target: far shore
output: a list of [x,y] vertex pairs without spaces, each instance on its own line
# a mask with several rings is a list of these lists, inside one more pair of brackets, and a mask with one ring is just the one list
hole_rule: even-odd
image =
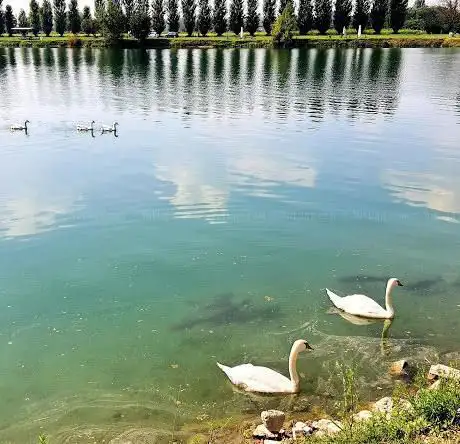
[[[371,34],[364,34],[359,37],[355,34],[344,36],[334,34],[326,35],[318,35],[294,36],[291,47],[311,47],[328,48],[332,47],[395,48],[421,48],[460,47],[460,36],[452,37],[445,35],[438,35],[414,33],[414,34],[407,33],[393,34],[383,33],[379,35]],[[188,37],[184,35],[177,38],[148,38],[143,44],[132,38],[122,38],[115,47],[122,48],[253,48],[270,48],[275,46],[272,37],[262,34],[258,34],[254,37],[245,34],[242,38],[233,34],[219,37],[211,35],[206,37],[198,36]],[[5,36],[0,37],[0,48],[17,47],[89,47],[100,48],[109,46],[103,38],[98,36],[67,35],[47,37],[43,36],[26,38],[18,36],[9,37]]]

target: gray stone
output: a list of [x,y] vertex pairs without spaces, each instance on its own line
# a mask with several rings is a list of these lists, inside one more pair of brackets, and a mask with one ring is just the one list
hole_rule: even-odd
[[356,422],[365,421],[371,418],[372,416],[372,412],[368,410],[362,410],[354,415],[353,417]]
[[407,372],[408,368],[408,362],[405,360],[398,360],[400,361],[393,362],[390,367],[390,374],[394,376],[405,376],[409,373]]
[[293,438],[294,440],[305,436],[311,435],[313,432],[313,428],[308,426],[308,425],[303,422],[297,422],[292,429]]
[[341,431],[343,426],[340,421],[334,421],[327,419],[322,419],[312,423],[312,428],[317,430],[316,434],[319,436],[326,435],[332,435]]
[[281,411],[277,410],[268,410],[261,413],[261,418],[263,423],[268,430],[274,433],[278,433],[282,427],[285,420],[285,413]]
[[259,424],[253,432],[253,438],[262,439],[271,439],[276,438],[279,436],[275,433],[273,433],[269,430],[268,430],[264,424]]
[[388,414],[387,415],[391,414],[393,407],[393,401],[391,397],[384,397],[374,403],[373,410],[377,412],[384,413]]

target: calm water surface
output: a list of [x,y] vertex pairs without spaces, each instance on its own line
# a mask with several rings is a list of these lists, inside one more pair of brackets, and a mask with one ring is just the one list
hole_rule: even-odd
[[[357,367],[362,395],[370,399],[392,390],[393,383],[387,375],[387,363],[400,358],[446,360],[460,350],[460,318],[460,51],[447,49],[375,50],[193,50],[132,51],[0,49],[0,442],[30,443],[43,430],[60,442],[91,442],[110,438],[126,430],[147,427],[165,431],[166,440],[187,421],[243,412],[254,413],[267,406],[306,411],[325,394],[334,399],[338,392],[337,360]],[[291,341],[306,337],[316,350],[299,358],[302,394],[296,398],[249,397],[233,391],[214,361],[232,364],[253,361],[285,372]],[[326,286],[340,293],[364,291],[382,302],[386,278],[396,276],[406,285],[394,294],[397,315],[385,342],[381,342],[382,324],[356,325],[331,312],[324,290]],[[120,123],[117,135],[77,134],[74,125],[94,120],[99,124]],[[29,134],[9,133],[10,124],[31,120]]]

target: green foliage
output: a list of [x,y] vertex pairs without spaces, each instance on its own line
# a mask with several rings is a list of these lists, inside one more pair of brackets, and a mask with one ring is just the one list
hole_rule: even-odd
[[105,17],[105,13],[106,9],[105,0],[95,0],[94,3],[94,18],[93,23],[94,33],[101,32],[103,27]]
[[335,4],[334,19],[333,18],[334,23],[334,27],[338,34],[341,34],[343,30],[343,27],[348,28],[351,21],[352,4],[351,0],[336,0]]
[[294,31],[297,29],[297,23],[292,2],[293,1],[288,0],[285,8],[280,16],[276,20],[273,26],[273,33],[275,41],[279,44],[280,43],[287,45],[291,43]]
[[288,0],[279,0],[279,4],[278,15],[281,15],[286,7],[288,2]]
[[441,380],[441,386],[434,390],[424,389],[420,390],[413,402],[415,413],[431,424],[440,427],[445,427],[451,425],[457,415],[457,411],[460,407],[460,381],[451,381]]
[[66,29],[66,6],[64,0],[54,0],[54,23],[55,31],[62,37]]
[[227,16],[226,0],[215,0],[214,5],[213,24],[214,30],[218,36],[222,35],[227,29],[227,23],[226,14]]
[[7,4],[5,10],[5,26],[7,34],[10,36],[12,35],[12,28],[15,27],[15,19],[13,11],[11,5]]
[[267,35],[271,35],[272,31],[272,26],[275,20],[275,0],[264,0],[263,5],[263,26],[265,30]]
[[153,0],[152,7],[152,29],[160,35],[164,30],[166,26],[165,17],[165,13],[164,4],[163,0]]
[[143,43],[148,36],[150,32],[151,26],[151,21],[148,8],[148,3],[139,0],[136,5],[135,9],[131,13],[129,28],[132,34],[135,38]]
[[426,4],[425,0],[415,0],[413,7],[416,9],[424,8]]
[[316,27],[320,33],[324,35],[328,30],[330,28],[332,15],[332,5],[331,0],[315,0],[316,23]]
[[408,0],[390,0],[390,25],[394,32],[398,33],[405,23],[406,17],[407,12]]
[[80,14],[78,8],[78,4],[77,0],[70,0],[68,7],[69,8],[68,15],[69,28],[70,32],[74,34],[78,34],[81,30],[81,21]]
[[168,0],[167,7],[167,14],[168,18],[167,19],[168,27],[169,31],[172,31],[177,32],[179,29],[180,18],[179,15],[179,9],[178,0]]
[[38,4],[36,0],[31,0],[29,6],[29,21],[30,25],[33,29],[32,31],[35,36],[37,36],[40,30],[40,9]]
[[352,23],[353,21],[353,27],[358,31],[360,24],[363,32],[368,24],[369,14],[369,0],[356,0],[355,8]]
[[358,396],[356,388],[356,373],[354,368],[337,362],[336,365],[337,370],[337,374],[341,377],[342,387],[342,397],[341,406],[342,414],[353,413],[355,412],[358,401]]
[[46,36],[49,36],[52,30],[53,24],[53,15],[52,6],[49,0],[44,0],[40,12],[41,27]]
[[28,19],[24,9],[21,9],[18,16],[18,26],[21,27],[28,27],[29,25]]
[[127,31],[131,31],[130,24],[131,26],[131,19],[136,6],[136,4],[135,0],[122,0],[122,5],[124,9],[124,12],[126,20],[126,25],[125,30]]
[[209,4],[209,0],[199,0],[199,12],[197,22],[197,26],[198,30],[202,36],[206,36],[210,30],[212,25],[212,13],[211,8]]
[[182,0],[182,10],[184,26],[188,36],[191,36],[195,28],[196,22],[196,4],[195,0]]
[[383,29],[386,17],[387,7],[387,0],[374,0],[374,1],[370,15],[371,23],[374,30],[376,34],[380,34],[382,29]]
[[88,6],[85,6],[83,10],[82,20],[81,25],[82,31],[87,35],[89,35],[93,33],[93,22],[90,9]]
[[304,35],[308,33],[313,28],[315,20],[313,9],[312,0],[299,0],[299,6],[297,18],[297,23],[300,35]]
[[244,9],[243,0],[231,0],[229,11],[229,29],[234,33],[239,35],[241,28],[244,24]]
[[4,32],[5,26],[5,22],[4,13],[2,7],[3,0],[0,0],[0,37]]
[[40,436],[39,434],[38,440],[38,444],[48,444],[48,440],[46,436],[42,434]]
[[108,0],[106,10],[104,16],[103,24],[102,29],[103,35],[106,41],[112,44],[116,44],[118,43],[125,28],[125,20],[122,9],[121,4],[112,0]]
[[259,26],[259,20],[260,20],[258,12],[258,5],[257,0],[248,0],[247,6],[246,25],[246,29],[252,37],[253,37]]
[[423,29],[428,33],[433,33],[437,34],[442,32],[444,27],[442,11],[440,7],[426,7],[421,9],[419,12],[420,19],[423,25]]

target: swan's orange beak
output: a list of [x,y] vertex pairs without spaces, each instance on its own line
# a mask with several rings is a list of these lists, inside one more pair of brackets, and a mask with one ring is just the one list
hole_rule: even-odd
[[398,279],[397,284],[399,286],[403,286],[403,285]]
[[309,350],[314,350],[314,348],[310,346],[310,343],[309,345],[306,341],[305,343],[306,349]]

